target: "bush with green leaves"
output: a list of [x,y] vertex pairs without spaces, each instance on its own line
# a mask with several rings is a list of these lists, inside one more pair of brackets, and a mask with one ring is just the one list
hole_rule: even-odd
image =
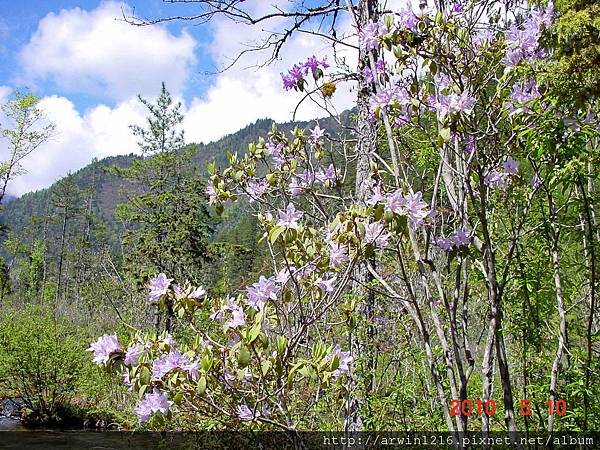
[[[82,389],[82,381],[85,376],[90,384],[90,375],[97,373],[87,359],[84,350],[85,337],[83,332],[67,320],[56,318],[49,307],[27,305],[19,310],[9,310],[0,316],[0,397],[17,398],[22,399],[25,414],[32,423],[59,423],[64,421],[65,415],[70,416],[76,413],[75,400],[82,400],[85,395]],[[99,373],[95,378],[101,378]]]

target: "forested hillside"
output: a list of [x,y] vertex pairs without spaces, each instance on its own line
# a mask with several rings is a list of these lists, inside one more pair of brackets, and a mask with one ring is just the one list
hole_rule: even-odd
[[[132,186],[118,177],[110,173],[107,169],[113,166],[130,167],[133,160],[140,157],[131,154],[104,158],[100,160],[95,160],[85,167],[70,175],[77,187],[79,205],[72,205],[79,210],[92,213],[97,226],[106,228],[105,237],[114,249],[118,249],[122,226],[115,217],[116,206],[125,201]],[[12,233],[21,237],[23,244],[30,245],[34,241],[43,237],[45,223],[47,228],[46,239],[53,240],[57,237],[52,226],[52,218],[57,214],[53,209],[51,199],[53,195],[59,195],[60,182],[56,182],[49,188],[15,197],[8,198],[0,213],[0,222],[4,228],[4,233]],[[246,150],[249,143],[256,141],[260,136],[266,136],[272,127],[273,121],[269,119],[261,119],[234,133],[226,136],[215,142],[194,144],[188,144],[194,149],[193,163],[202,175],[206,176],[206,163],[213,161],[221,167],[227,165],[227,152],[242,152]],[[325,118],[318,121],[320,125],[334,135],[341,131],[333,120]],[[309,122],[289,122],[278,125],[278,129],[289,133],[295,126],[303,128],[309,127]],[[83,218],[73,218],[73,228],[80,230]],[[349,111],[342,114],[342,121],[348,121]],[[7,252],[3,247],[2,253],[6,258]],[[228,221],[228,229],[235,225]]]

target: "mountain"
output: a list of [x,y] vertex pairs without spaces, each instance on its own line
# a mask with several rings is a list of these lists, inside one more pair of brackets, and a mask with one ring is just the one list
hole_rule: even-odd
[[[122,229],[115,217],[114,212],[117,205],[126,201],[128,191],[134,188],[121,179],[109,173],[106,169],[112,166],[128,167],[137,156],[133,154],[107,157],[101,160],[95,160],[83,168],[71,174],[85,199],[86,208],[94,212],[95,219],[103,224],[112,246],[116,249],[119,245],[119,237]],[[0,223],[5,229],[19,236],[27,244],[31,244],[35,239],[39,238],[39,234],[48,230],[48,225],[40,223],[48,216],[52,195],[57,192],[61,179],[48,188],[25,194],[18,198],[14,198],[4,204],[0,216]],[[218,166],[227,167],[226,151],[242,153],[247,149],[248,144],[255,141],[260,137],[266,137],[273,124],[272,119],[260,119],[240,130],[213,142],[208,143],[190,144],[197,148],[192,160],[204,176],[206,163],[215,160]],[[335,135],[343,131],[333,118],[318,119],[319,126],[326,129],[330,134]],[[289,132],[295,127],[312,128],[317,121],[289,122],[276,125],[279,130]],[[350,119],[350,111],[342,113],[342,123],[348,124]],[[236,214],[232,217],[243,218],[244,214]],[[226,227],[231,228],[233,224],[229,223]]]

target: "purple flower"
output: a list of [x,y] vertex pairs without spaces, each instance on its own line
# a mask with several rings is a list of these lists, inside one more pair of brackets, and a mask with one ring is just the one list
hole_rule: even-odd
[[387,247],[390,236],[384,229],[384,225],[380,222],[375,222],[371,223],[364,223],[365,229],[365,234],[364,238],[367,243],[374,243],[376,246],[384,248]]
[[164,339],[165,345],[166,343],[169,347],[173,347],[175,345],[175,341],[170,334],[167,334],[165,338]]
[[273,160],[276,168],[281,168],[285,162],[285,160],[281,152],[284,146],[282,143],[276,145],[270,141],[266,143],[266,149]]
[[509,66],[517,65],[522,60],[530,61],[547,56],[545,50],[540,48],[538,42],[542,29],[550,27],[552,23],[553,8],[551,3],[546,11],[534,9],[530,15],[524,22],[521,29],[513,24],[506,34],[507,53],[504,62]]
[[166,374],[172,370],[179,369],[185,370],[184,367],[190,363],[189,356],[183,354],[177,349],[170,352],[166,355],[154,361],[152,368],[152,379],[162,379]]
[[540,94],[534,81],[529,81],[523,85],[518,83],[513,86],[510,97],[510,100],[506,102],[511,115],[521,112],[526,104],[539,97]]
[[364,27],[359,33],[359,42],[361,47],[369,51],[376,49],[378,45],[378,40],[380,25],[378,22],[371,22]]
[[472,40],[475,47],[481,47],[485,43],[492,43],[495,39],[495,34],[491,30],[487,29],[479,30],[477,31]]
[[187,295],[188,298],[193,299],[197,299],[205,297],[206,293],[206,291],[202,286],[198,286],[200,287],[195,288],[192,292]]
[[253,420],[254,416],[253,412],[252,411],[245,402],[244,403],[239,405],[237,408],[238,418],[243,421],[249,421]]
[[465,146],[465,152],[468,154],[472,154],[475,148],[475,140],[474,136],[469,136],[464,140]]
[[438,99],[433,101],[431,107],[442,116],[450,114],[460,113],[471,114],[476,100],[465,91],[461,94],[452,93],[448,96],[440,95]]
[[453,244],[451,240],[447,238],[438,238],[436,241],[436,245],[442,250],[447,252],[451,252],[453,249]]
[[386,71],[387,69],[387,65],[383,58],[379,58],[376,63],[376,69],[378,73],[382,73]]
[[111,354],[118,352],[124,347],[119,343],[116,334],[111,335],[105,334],[101,337],[95,342],[91,344],[87,351],[94,352],[93,362],[98,365],[105,364],[109,361]]
[[284,268],[278,272],[275,278],[275,282],[280,284],[281,286],[285,285],[292,275],[292,274],[295,270],[295,267],[287,268],[288,267]]
[[166,294],[171,282],[174,280],[172,279],[168,279],[164,273],[160,273],[160,274],[150,280],[149,285],[149,299],[150,303],[155,303],[159,301],[162,296]]
[[267,300],[276,300],[277,296],[278,288],[273,278],[267,278],[261,275],[258,282],[247,288],[247,304],[257,310],[262,310]]
[[303,65],[305,75],[306,74],[310,71],[314,77],[315,76],[320,65],[323,69],[329,68],[329,64],[323,59],[322,61],[318,61],[314,55],[313,56],[308,58],[306,62]]
[[330,249],[329,262],[330,266],[334,268],[339,266],[345,262],[346,262],[350,259],[347,255],[348,251],[347,247],[339,245],[333,241],[330,245]]
[[470,242],[470,237],[468,233],[464,228],[461,228],[457,230],[455,234],[451,239],[454,244],[457,248],[459,248],[463,246],[467,246]]
[[174,402],[168,400],[168,397],[166,393],[162,393],[157,389],[155,388],[152,393],[147,393],[143,399],[133,411],[138,415],[140,422],[144,422],[149,420],[152,413],[156,413],[158,412],[164,415],[168,414],[169,408]]
[[197,361],[192,361],[182,366],[181,369],[187,372],[192,380],[195,381],[197,380],[198,372],[200,369],[200,364],[199,360],[195,360]]
[[299,178],[295,177],[289,182],[288,189],[292,197],[296,197],[302,193],[303,185],[303,184]]
[[137,365],[140,357],[142,354],[146,353],[146,347],[142,342],[138,342],[127,348],[126,353],[125,352],[124,364],[132,366]]
[[398,214],[404,211],[404,207],[406,206],[406,200],[402,193],[401,189],[399,189],[389,194],[385,198],[385,210]]
[[325,359],[329,361],[333,360],[337,356],[339,360],[339,365],[337,369],[332,372],[332,378],[336,379],[340,376],[344,374],[348,374],[351,366],[353,362],[353,358],[350,354],[350,352],[345,352],[341,351],[341,347],[337,344],[334,349]]
[[369,107],[370,112],[374,114],[376,113],[378,109],[387,109],[390,105],[395,104],[402,106],[408,104],[410,101],[410,96],[404,87],[397,85],[392,88],[383,89],[378,93],[371,97]]
[[311,131],[311,135],[310,140],[315,143],[316,143],[323,137],[326,130],[325,129],[321,129],[317,123],[316,125]]
[[536,173],[531,179],[531,186],[533,190],[536,190],[541,184],[542,186],[543,181]]
[[366,203],[373,205],[377,204],[378,202],[385,201],[386,197],[382,194],[380,184],[375,184],[372,190],[372,194],[370,198],[366,200]]
[[244,326],[246,324],[244,311],[243,310],[240,306],[238,306],[232,310],[232,320],[225,323],[225,326],[229,328],[235,329],[240,326]]
[[324,279],[320,277],[316,280],[316,283],[322,291],[329,293],[334,291],[335,289],[334,288],[335,282],[337,278],[338,277],[334,276],[328,279]]
[[281,226],[291,228],[298,228],[298,220],[305,214],[301,211],[297,211],[292,203],[289,203],[287,207],[285,212],[278,210],[278,221],[275,226]]
[[292,69],[289,70],[287,75],[281,74],[282,79],[284,88],[287,91],[292,90],[290,89],[296,88],[299,80],[303,79],[303,66],[298,66],[300,65],[295,64]]
[[451,12],[454,14],[459,14],[463,12],[464,8],[464,6],[459,2],[455,2],[452,6]]
[[337,180],[337,176],[335,168],[333,164],[330,164],[327,168],[319,170],[316,174],[315,176],[318,181],[324,184],[328,181],[332,183],[333,185]]
[[429,205],[422,201],[422,194],[420,191],[413,194],[409,194],[406,198],[406,207],[408,214],[410,224],[415,227],[423,223],[424,219],[431,213],[426,209]]
[[234,303],[233,298],[228,296],[226,305],[222,306],[219,310],[215,311],[210,317],[211,320],[221,319],[224,312],[227,311],[231,311],[237,307],[238,306]]
[[484,178],[484,184],[496,188],[500,189],[504,189],[509,186],[511,182],[510,177],[503,173],[499,172],[496,170],[491,170]]
[[229,368],[225,368],[223,375],[223,380],[225,384],[225,385],[228,389],[232,389],[234,385],[235,380],[235,376],[232,373]]
[[247,183],[247,192],[249,196],[249,200],[251,203],[255,201],[255,199],[261,197],[265,193],[269,186],[266,180],[257,181],[251,180]]
[[365,66],[362,72],[362,73],[367,83],[369,84],[374,82],[374,76],[372,71],[369,67]]
[[512,156],[508,156],[507,160],[503,163],[504,172],[509,175],[518,175],[518,168],[520,164],[519,162],[514,160]]
[[398,12],[397,15],[399,19],[399,24],[407,29],[411,31],[416,31],[418,22],[418,19],[410,7],[408,6]]

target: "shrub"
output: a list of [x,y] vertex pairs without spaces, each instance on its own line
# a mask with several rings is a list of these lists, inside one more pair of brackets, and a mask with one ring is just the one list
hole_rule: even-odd
[[76,394],[78,382],[85,367],[90,364],[86,361],[84,338],[74,325],[59,321],[49,308],[39,306],[27,305],[19,311],[12,310],[0,315],[0,395],[7,397],[14,397],[22,399],[27,419],[35,423],[59,423],[64,421],[64,411],[70,411],[69,405]]

